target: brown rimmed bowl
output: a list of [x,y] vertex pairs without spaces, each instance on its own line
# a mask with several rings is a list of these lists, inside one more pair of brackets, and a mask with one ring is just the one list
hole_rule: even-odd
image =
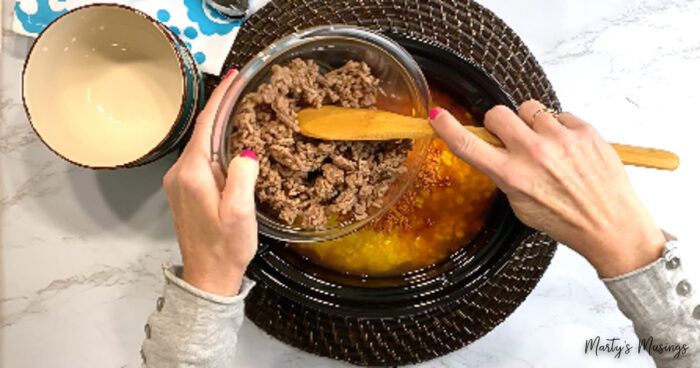
[[23,101],[30,123],[40,138],[54,153],[76,165],[98,169],[138,166],[154,161],[176,148],[187,134],[196,113],[203,103],[202,78],[191,55],[180,39],[166,27],[141,11],[121,5],[97,4],[77,8],[62,15],[47,27],[36,39],[27,57],[22,76]]

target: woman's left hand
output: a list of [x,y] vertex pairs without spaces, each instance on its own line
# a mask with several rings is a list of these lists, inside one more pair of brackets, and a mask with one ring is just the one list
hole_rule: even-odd
[[204,291],[223,296],[237,296],[246,267],[254,256],[257,248],[257,224],[255,214],[254,190],[259,168],[254,152],[246,151],[230,163],[226,179],[219,165],[211,161],[211,140],[213,123],[219,105],[237,73],[230,73],[213,92],[205,108],[198,116],[192,137],[180,158],[164,177],[163,184],[171,208],[183,262],[183,280]]

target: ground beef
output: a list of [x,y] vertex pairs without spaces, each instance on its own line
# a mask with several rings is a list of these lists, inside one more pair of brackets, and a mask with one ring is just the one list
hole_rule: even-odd
[[411,141],[360,142],[323,141],[301,136],[296,114],[300,109],[330,105],[358,108],[370,108],[376,106],[379,80],[372,75],[366,63],[350,61],[342,67],[324,74],[320,73],[318,65],[311,60],[296,59],[285,66],[273,66],[270,82],[243,97],[235,117],[231,141],[234,155],[245,149],[252,149],[259,155],[260,171],[256,192],[258,200],[278,213],[280,219],[290,225],[295,224],[308,229],[323,228],[332,214],[338,214],[340,219],[359,220],[367,217],[373,208],[381,207],[383,198],[391,185],[406,169],[403,164],[411,147]]

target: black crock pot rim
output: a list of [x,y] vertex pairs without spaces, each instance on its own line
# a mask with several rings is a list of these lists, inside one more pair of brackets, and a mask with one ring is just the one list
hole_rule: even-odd
[[[483,258],[487,254],[485,261],[477,264],[480,273],[451,270],[408,286],[411,291],[407,297],[407,285],[383,288],[367,288],[350,286],[334,283],[299,269],[275,253],[272,246],[272,253],[263,254],[257,258],[253,267],[249,267],[249,274],[264,286],[309,308],[320,309],[328,313],[338,313],[342,309],[342,315],[347,317],[372,318],[401,317],[425,313],[440,307],[444,307],[470,294],[478,291],[481,285],[496,274],[505,266],[517,247],[536,231],[520,223],[508,206],[507,212],[499,225],[501,229],[508,221],[512,225],[511,231],[504,233],[497,231],[502,237],[490,239],[477,253]],[[478,77],[471,79],[481,88],[487,90],[496,90],[497,96],[489,95],[498,102],[516,110],[517,106],[514,100],[494,77],[467,57],[435,41],[391,32],[383,32],[413,54],[415,48],[428,46],[441,53],[443,57],[460,63],[462,68],[471,68]],[[341,303],[348,300],[334,302],[327,298],[333,291],[344,290],[358,295],[354,301],[358,303],[366,298],[373,298],[375,308],[369,308],[368,303],[352,307]],[[443,291],[449,288],[452,291],[437,299],[432,299],[429,303],[416,299],[411,307],[410,295],[431,294],[441,287]],[[498,248],[489,246],[504,237],[509,238],[509,243]],[[391,305],[388,303],[399,295],[403,298],[404,306]],[[296,276],[302,281],[294,280],[286,272],[297,272]],[[503,251],[498,258],[492,258],[499,249]],[[388,305],[381,305],[382,300],[386,300]],[[266,238],[262,243],[271,242]]]

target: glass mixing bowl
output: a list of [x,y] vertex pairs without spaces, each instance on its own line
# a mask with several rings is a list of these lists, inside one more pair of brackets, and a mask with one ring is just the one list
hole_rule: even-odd
[[[378,109],[427,119],[430,96],[427,83],[417,63],[406,50],[390,39],[380,34],[357,27],[333,25],[312,28],[298,32],[275,42],[250,61],[239,73],[226,93],[217,113],[212,138],[212,158],[227,172],[229,162],[239,152],[232,152],[230,137],[235,126],[231,122],[243,97],[269,81],[272,65],[284,65],[297,58],[314,60],[320,67],[322,73],[341,67],[349,60],[363,61],[371,68],[372,74],[380,80],[380,94],[376,105]],[[409,169],[393,183],[385,196],[381,207],[368,211],[369,216],[362,220],[340,222],[317,230],[311,230],[284,223],[278,219],[277,213],[258,203],[257,212],[259,230],[262,234],[278,240],[292,242],[310,242],[328,240],[346,235],[375,220],[395,204],[416,175],[428,151],[430,138],[415,140],[404,166]]]

